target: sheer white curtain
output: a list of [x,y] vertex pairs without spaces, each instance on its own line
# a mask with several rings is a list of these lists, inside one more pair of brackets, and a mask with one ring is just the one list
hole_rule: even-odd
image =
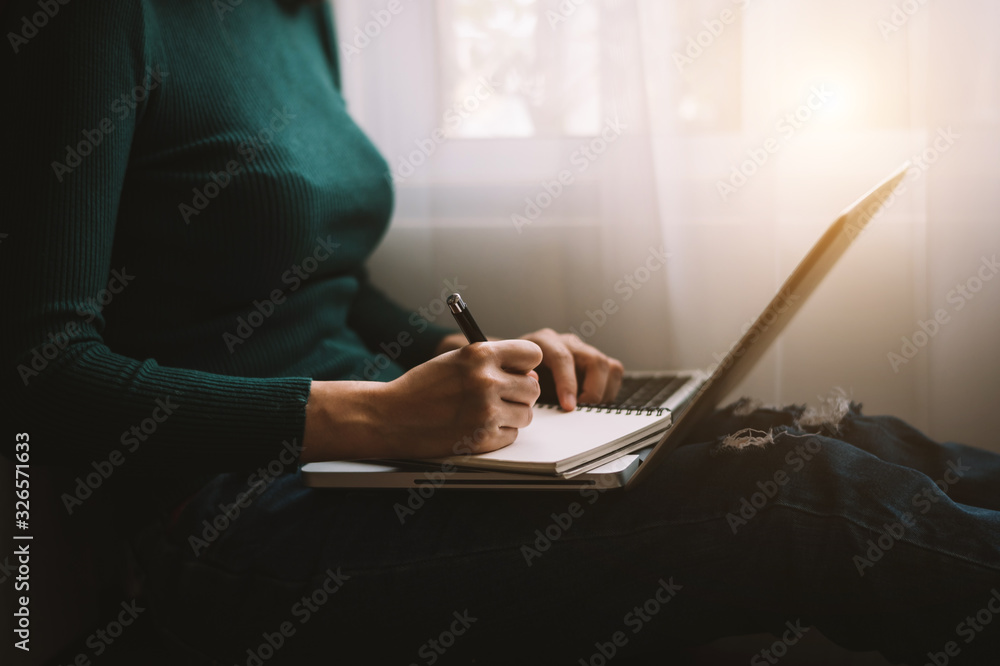
[[706,367],[732,343],[832,217],[905,159],[916,159],[905,191],[868,230],[740,391],[768,402],[812,401],[842,386],[871,413],[894,413],[940,437],[998,448],[1000,280],[985,280],[993,255],[1000,252],[995,156],[1000,143],[1000,53],[994,33],[1000,25],[1000,7],[985,0],[940,3],[857,0],[829,3],[782,0],[399,0],[335,1],[346,95],[352,112],[392,164],[397,193],[395,224],[371,263],[375,280],[411,307],[427,307],[456,281],[489,334],[512,335],[546,325],[575,331],[634,367]]

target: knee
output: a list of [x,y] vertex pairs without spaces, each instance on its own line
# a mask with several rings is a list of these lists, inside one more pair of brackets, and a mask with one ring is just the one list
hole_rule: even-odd
[[837,439],[798,431],[785,427],[780,427],[772,430],[741,433],[722,438],[715,447],[713,459],[735,491],[731,496],[743,513],[757,513],[776,504],[796,505],[837,496],[836,486],[845,482],[848,470],[854,466],[851,459],[863,453],[850,445]]

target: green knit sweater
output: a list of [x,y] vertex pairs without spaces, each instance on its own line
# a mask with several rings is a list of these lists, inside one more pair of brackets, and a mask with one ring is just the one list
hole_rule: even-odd
[[[0,79],[6,92],[1,126],[4,167],[0,259],[5,311],[0,330],[4,434],[31,433],[33,461],[91,466],[114,456],[132,470],[152,470],[186,485],[210,472],[252,470],[278,458],[286,442],[301,442],[311,379],[390,379],[429,357],[445,332],[395,305],[369,284],[362,266],[386,230],[393,202],[386,163],[348,115],[340,91],[332,19],[325,4],[288,8],[273,0],[220,3],[184,0],[71,1],[46,18],[35,0],[14,0],[3,9]],[[375,356],[380,349],[389,349],[399,364]]]

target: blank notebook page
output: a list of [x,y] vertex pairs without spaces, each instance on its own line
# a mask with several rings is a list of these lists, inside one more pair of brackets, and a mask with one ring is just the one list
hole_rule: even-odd
[[446,459],[454,464],[467,467],[504,467],[511,466],[551,470],[559,462],[591,458],[618,447],[612,445],[622,440],[632,439],[643,431],[652,430],[657,423],[663,428],[670,423],[670,414],[665,410],[661,414],[642,412],[616,413],[612,410],[582,409],[568,413],[556,408],[537,406],[533,409],[533,422],[526,428],[520,429],[515,442],[497,451],[471,456],[454,456]]

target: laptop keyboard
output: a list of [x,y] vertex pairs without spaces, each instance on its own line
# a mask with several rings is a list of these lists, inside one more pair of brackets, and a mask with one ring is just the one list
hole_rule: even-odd
[[642,409],[657,408],[690,379],[690,376],[664,375],[649,377],[627,377],[623,379],[622,385],[614,401],[597,405],[581,403],[583,407],[592,407],[630,409]]
[[614,402],[602,406],[611,407],[619,407],[631,409],[642,409],[659,407],[665,401],[677,390],[687,382],[689,378],[672,375],[664,375],[653,377],[626,377],[623,382]]

